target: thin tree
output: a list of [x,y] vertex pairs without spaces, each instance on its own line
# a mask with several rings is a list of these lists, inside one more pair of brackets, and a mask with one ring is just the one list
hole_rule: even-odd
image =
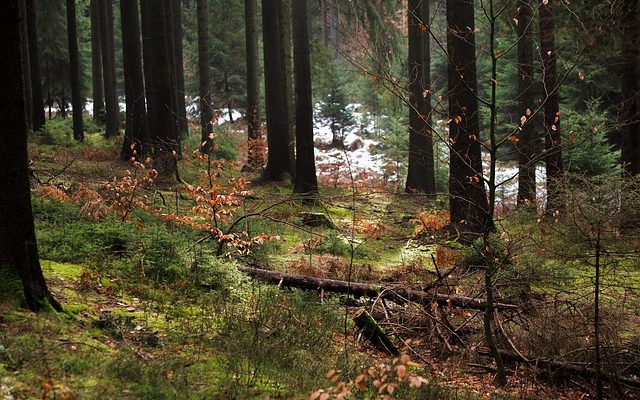
[[121,153],[121,157],[125,160],[132,158],[142,159],[148,141],[146,111],[145,102],[144,79],[142,64],[141,35],[138,4],[138,0],[120,0],[121,24],[123,53],[124,80],[126,104],[126,115],[125,136]]
[[258,31],[256,22],[257,8],[257,0],[245,0],[245,24],[246,46],[246,67],[247,107],[247,115],[246,113],[248,136],[248,159],[247,164],[251,169],[258,170],[264,165],[264,161],[262,152],[262,148],[260,144],[261,139],[260,126],[261,128],[260,109],[259,81]]
[[518,177],[518,190],[517,201],[518,205],[530,204],[535,203],[536,195],[536,170],[535,166],[537,135],[534,124],[529,121],[534,109],[535,96],[533,74],[533,44],[531,30],[533,11],[531,0],[518,0],[516,7],[515,28],[518,36],[517,43],[517,63],[518,73],[517,96],[519,100],[521,120],[525,122],[521,126],[522,130],[519,135],[516,144],[519,170]]
[[75,0],[66,0],[67,24],[67,30],[69,54],[70,66],[70,76],[72,95],[73,134],[76,141],[84,141],[84,130],[83,121],[84,101],[81,91],[81,76],[80,78],[81,64],[78,46],[78,36],[76,18],[76,13]]
[[0,35],[3,39],[0,43],[0,92],[6,95],[0,96],[0,108],[6,113],[0,135],[4,153],[0,160],[0,237],[0,269],[7,269],[5,276],[12,273],[21,280],[26,304],[31,310],[38,311],[49,305],[60,312],[61,307],[49,291],[40,266],[35,234],[35,228],[31,205],[31,196],[29,184],[27,141],[27,127],[25,119],[24,81],[22,76],[21,35],[23,17],[21,0],[5,0],[0,3],[0,13],[3,17],[3,22],[0,26]]
[[[33,131],[33,107],[30,63],[29,52],[28,29],[28,24],[25,22],[21,24],[22,28],[22,42],[21,50],[23,71],[22,73],[24,81],[24,95],[26,110],[25,116],[28,130]],[[26,0],[21,0],[22,9],[21,14],[25,19],[27,15]]]
[[38,45],[37,24],[37,18],[35,0],[26,0],[28,40],[29,46],[29,54],[31,78],[32,99],[33,105],[32,109],[33,117],[33,131],[41,130],[45,124],[45,119],[44,102],[42,90],[42,81],[40,69],[40,61]]
[[408,9],[408,50],[409,80],[409,152],[406,191],[430,194],[435,194],[435,179],[431,125],[430,60],[430,40],[427,32],[429,20],[429,1],[417,0],[409,0]]
[[143,34],[148,35],[143,41],[146,53],[145,60],[150,64],[148,70],[149,74],[145,76],[145,90],[147,101],[147,117],[149,134],[153,148],[154,167],[158,172],[158,179],[172,181],[179,180],[177,165],[177,158],[179,150],[179,137],[175,119],[175,102],[174,84],[172,80],[171,66],[166,25],[164,3],[151,0],[141,0],[141,14],[143,25]]
[[177,98],[178,128],[181,135],[187,135],[188,131],[188,124],[186,112],[185,91],[185,87],[183,51],[183,31],[182,0],[172,0],[173,14],[173,33],[174,63]]
[[317,193],[318,189],[315,162],[313,132],[313,105],[312,96],[308,15],[307,0],[292,0],[292,7],[295,86],[296,96],[295,109],[296,131],[296,155],[294,192],[307,196]]
[[450,155],[450,166],[449,187],[451,223],[462,231],[479,234],[484,233],[491,224],[488,217],[488,207],[483,180],[479,128],[475,43],[474,7],[473,0],[447,1],[447,52],[449,57],[448,70],[448,84]]
[[110,0],[98,0],[99,7],[100,32],[102,61],[103,69],[103,85],[105,98],[106,118],[106,125],[105,136],[108,138],[116,135],[119,127],[119,108],[116,87],[114,39],[113,34],[113,12]]
[[282,4],[282,0],[262,0],[262,7],[264,62],[266,118],[267,122],[267,133],[268,155],[267,164],[262,178],[268,181],[279,181],[292,174],[290,147],[288,104],[285,80],[286,80],[283,44],[283,39],[280,15]]
[[640,59],[639,39],[640,31],[640,24],[638,20],[638,0],[624,0],[622,6],[621,31],[621,85],[622,89],[620,133],[622,160],[625,171],[630,174],[635,175],[640,173],[640,113],[639,106],[640,84],[637,70]]
[[169,61],[169,68],[170,72],[173,97],[172,106],[172,112],[174,115],[174,122],[176,126],[175,128],[177,132],[180,132],[179,123],[179,118],[178,101],[179,93],[177,92],[176,79],[175,47],[174,32],[174,23],[173,0],[164,0],[165,36],[166,34],[166,48]]
[[557,182],[563,176],[562,141],[560,131],[560,120],[558,82],[556,69],[557,51],[555,43],[555,29],[554,16],[552,10],[557,0],[551,0],[540,3],[539,12],[540,52],[543,69],[543,77],[544,95],[546,99],[544,106],[544,126],[546,159],[547,197],[546,208],[549,213],[561,207],[561,200],[558,195]]
[[212,131],[212,123],[211,86],[209,59],[209,21],[208,0],[197,0],[197,16],[198,38],[198,56],[199,78],[200,114],[201,138],[201,151],[206,154],[210,152],[213,144]]
[[92,86],[93,108],[93,119],[98,121],[104,109],[104,94],[103,87],[101,43],[100,33],[99,0],[91,0],[90,5],[91,42],[92,70]]
[[287,132],[290,162],[293,169],[295,165],[295,135],[294,131],[295,121],[295,115],[293,95],[293,66],[292,43],[292,0],[281,0],[281,5],[279,11],[280,47],[283,71],[283,78],[281,82],[283,86],[282,90],[285,95],[284,99],[287,113]]

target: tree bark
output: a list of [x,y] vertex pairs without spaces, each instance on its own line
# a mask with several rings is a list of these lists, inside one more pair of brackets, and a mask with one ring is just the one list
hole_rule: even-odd
[[209,136],[212,132],[212,123],[211,86],[209,56],[209,21],[208,0],[197,0],[198,49],[199,85],[200,107],[201,145],[201,151],[206,154],[210,152],[213,145],[213,139]]
[[108,138],[116,135],[119,127],[119,109],[116,86],[115,63],[115,55],[113,31],[113,12],[110,0],[97,0],[99,4],[100,36],[101,42],[101,51],[103,71],[103,85],[105,98],[106,118],[106,125],[105,136]]
[[99,3],[100,0],[91,0],[90,5],[91,39],[92,71],[92,86],[93,108],[93,118],[96,122],[100,120],[102,112],[104,112],[104,100],[103,81],[101,40],[100,36]]
[[291,167],[293,172],[295,172],[295,134],[294,130],[295,122],[295,106],[293,82],[293,66],[292,43],[292,0],[281,0],[279,24],[280,24],[281,57],[283,61],[283,74],[284,78],[281,82],[283,86],[284,99],[287,115],[287,137]]
[[482,174],[482,170],[477,91],[476,56],[474,14],[474,0],[458,0],[456,1],[447,1],[447,49],[449,58],[448,69],[449,116],[450,167],[449,188],[451,223],[458,226],[460,231],[471,233],[482,233],[491,229],[492,223],[488,214],[488,206]]
[[405,190],[410,193],[415,192],[429,194],[435,194],[435,180],[431,120],[430,54],[429,25],[429,1],[417,0],[409,0],[408,7],[408,44],[409,84],[409,150],[407,180]]
[[534,204],[536,199],[536,182],[535,147],[538,138],[533,124],[531,120],[535,99],[533,76],[533,46],[531,34],[533,13],[531,0],[518,0],[517,4],[516,19],[517,23],[515,28],[518,35],[517,50],[518,82],[516,96],[519,100],[520,108],[520,115],[526,118],[525,123],[521,126],[521,130],[516,143],[518,154],[519,171],[518,176],[518,192],[517,201],[518,205]]
[[294,58],[295,85],[296,97],[295,105],[296,121],[296,153],[294,193],[312,197],[318,192],[318,188],[315,164],[313,129],[313,110],[310,57],[309,32],[307,0],[293,0],[292,7]]
[[0,43],[0,93],[5,93],[0,98],[0,108],[6,113],[0,133],[0,138],[4,152],[0,160],[0,237],[0,268],[7,269],[19,277],[22,283],[25,299],[29,308],[35,311],[45,308],[47,304],[60,311],[60,305],[49,292],[39,262],[30,195],[27,144],[27,129],[25,117],[24,83],[22,75],[21,34],[23,20],[21,0],[5,0],[0,3],[0,13],[3,17],[3,22],[0,26],[0,35],[3,39]]
[[640,84],[637,70],[640,59],[639,39],[640,31],[640,25],[638,21],[638,0],[624,0],[622,5],[621,32],[621,77],[622,96],[620,113],[622,118],[620,132],[622,160],[625,171],[632,175],[640,174],[640,117],[639,106]]
[[541,3],[539,9],[540,50],[543,69],[543,82],[546,99],[544,106],[544,123],[546,162],[547,195],[546,210],[550,213],[562,207],[558,189],[558,180],[562,178],[563,173],[562,150],[562,143],[560,131],[560,121],[558,84],[556,68],[557,50],[555,43],[555,31],[554,16],[552,10],[557,0],[550,0],[547,4]]
[[365,338],[373,344],[379,351],[392,356],[399,356],[399,351],[389,337],[370,314],[364,308],[360,308],[355,313],[352,318],[357,327]]
[[28,24],[26,20],[27,13],[26,2],[25,0],[21,0],[21,11],[24,21],[21,25],[22,30],[21,33],[22,44],[21,49],[23,72],[22,74],[24,81],[25,116],[27,124],[27,129],[31,131],[33,130],[33,102],[32,95],[31,72],[30,59],[29,55]]
[[259,76],[258,33],[256,20],[257,10],[257,0],[245,0],[245,23],[246,45],[246,68],[247,80],[246,84],[247,92],[247,116],[246,114],[248,129],[248,159],[247,163],[249,167],[255,170],[261,170],[264,164],[260,131],[261,125],[260,111]]
[[263,179],[267,181],[279,181],[292,174],[292,168],[290,150],[289,130],[288,95],[286,91],[286,71],[283,46],[282,23],[281,18],[282,0],[262,0],[263,40],[264,56],[265,92],[268,154],[267,165],[263,174]]
[[69,49],[70,69],[70,76],[72,96],[73,134],[76,141],[84,141],[83,111],[84,113],[84,100],[81,91],[81,76],[80,78],[81,64],[80,57],[78,48],[75,0],[66,0],[68,44]]
[[36,13],[35,0],[26,0],[28,38],[31,79],[32,97],[33,107],[32,105],[33,119],[33,131],[41,130],[45,124],[45,119],[44,102],[42,88],[42,81],[40,69],[40,61],[38,45],[37,24],[37,17]]
[[185,136],[188,134],[188,124],[186,112],[185,89],[184,69],[183,48],[183,23],[182,0],[172,0],[173,12],[173,27],[175,78],[177,97],[178,126],[180,135]]
[[126,104],[126,116],[125,135],[121,155],[124,160],[128,160],[133,157],[140,160],[145,156],[145,148],[148,144],[148,140],[143,69],[142,70],[141,35],[138,0],[120,0],[121,24],[123,51],[124,80]]
[[[268,283],[309,290],[322,290],[326,292],[349,294],[355,297],[383,298],[398,304],[405,304],[409,302],[430,305],[435,302],[442,306],[477,310],[484,311],[486,304],[485,300],[480,298],[436,293],[431,293],[394,286],[386,286],[379,284],[367,284],[329,279],[323,279],[310,276],[302,276],[250,267],[239,267],[240,271],[254,278]],[[519,305],[498,302],[493,304],[494,309],[511,310],[519,310]]]
[[145,61],[149,63],[149,76],[145,77],[145,85],[147,101],[147,115],[149,134],[152,141],[153,149],[154,166],[158,173],[158,179],[168,181],[174,181],[178,180],[177,158],[179,147],[179,137],[175,120],[175,94],[171,71],[171,62],[168,49],[168,40],[164,6],[163,2],[158,2],[151,0],[142,0],[141,6],[143,25],[148,24],[142,30],[147,37],[143,40],[146,54]]

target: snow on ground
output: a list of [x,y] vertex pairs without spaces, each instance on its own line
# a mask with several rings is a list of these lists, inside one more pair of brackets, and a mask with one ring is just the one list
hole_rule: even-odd
[[[371,124],[362,114],[356,111],[359,107],[358,103],[348,106],[353,113],[356,122],[355,126],[345,132],[343,141],[345,149],[330,148],[326,147],[332,142],[333,135],[328,122],[324,121],[317,117],[314,122],[314,139],[316,143],[321,142],[322,146],[316,146],[315,152],[316,160],[320,167],[323,165],[343,165],[340,169],[340,173],[349,174],[349,165],[353,173],[362,172],[366,172],[369,174],[381,176],[384,164],[383,156],[381,154],[373,155],[372,152],[373,147],[379,143],[377,140],[368,139],[362,137],[362,131],[372,129]],[[330,169],[326,170],[318,169],[320,175],[330,175],[336,172]],[[359,141],[359,145],[353,145]],[[347,150],[351,148],[355,148],[355,150]]]
[[[89,114],[89,115],[93,116],[93,101],[92,99],[88,99],[85,103],[84,108],[85,113]],[[119,106],[119,111],[122,112],[126,112],[126,103],[124,97],[120,97],[118,102]],[[73,111],[72,110],[72,107],[69,103],[68,108],[69,112]]]
[[[357,123],[344,136],[345,149],[349,149],[358,140],[362,142],[362,146],[353,151],[347,150],[328,148],[332,140],[332,134],[329,123],[316,117],[315,121],[314,138],[316,142],[316,160],[319,167],[318,174],[328,176],[336,173],[335,168],[322,168],[322,166],[335,166],[345,164],[340,168],[339,173],[348,173],[347,164],[351,165],[352,170],[365,171],[369,174],[381,177],[386,163],[382,154],[371,155],[372,149],[379,144],[379,140],[363,138],[362,131],[373,132],[375,127],[370,117],[358,111],[362,107],[358,103],[347,106],[352,112]],[[499,162],[496,168],[496,182],[498,186],[496,192],[496,200],[515,204],[518,188],[518,168],[516,164]],[[544,165],[536,165],[537,196],[543,200],[546,192],[545,186],[546,176]],[[483,154],[483,166],[484,174],[488,179],[489,165],[488,154]],[[319,141],[322,145],[318,146]]]

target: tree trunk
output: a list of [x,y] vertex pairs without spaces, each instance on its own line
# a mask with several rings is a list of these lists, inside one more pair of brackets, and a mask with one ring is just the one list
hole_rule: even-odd
[[32,100],[33,104],[32,108],[33,116],[33,131],[41,130],[45,124],[45,119],[44,102],[42,88],[42,82],[40,68],[40,62],[38,44],[37,25],[35,0],[26,0],[28,40],[29,46],[29,53],[31,76]]
[[329,46],[329,27],[328,18],[329,14],[328,11],[328,7],[327,0],[319,0],[320,6],[320,21],[323,44],[327,49]]
[[102,112],[104,112],[104,99],[103,84],[101,44],[100,32],[99,7],[99,0],[91,0],[90,5],[91,35],[92,74],[92,86],[93,108],[93,118],[96,122],[100,120]]
[[547,197],[546,209],[548,213],[561,208],[561,202],[558,191],[558,180],[563,176],[562,143],[560,131],[560,121],[558,85],[556,69],[557,51],[555,44],[555,28],[552,10],[557,0],[549,0],[548,4],[540,3],[539,12],[540,49],[543,71],[544,94],[547,98],[544,107],[544,123],[546,159]]
[[267,165],[263,174],[264,181],[279,181],[292,174],[292,168],[289,144],[289,118],[286,85],[285,63],[281,27],[280,13],[282,6],[282,0],[262,0],[262,7],[265,87],[265,97],[266,109],[268,154]]
[[460,0],[456,1],[447,1],[447,49],[449,57],[448,70],[449,114],[450,169],[449,188],[451,223],[458,226],[460,231],[471,233],[483,233],[490,229],[492,223],[488,214],[488,207],[482,173],[482,169],[477,92],[475,30],[474,23],[474,4],[472,0]]
[[81,93],[80,58],[78,48],[75,0],[66,0],[67,16],[68,45],[69,49],[71,86],[72,96],[73,135],[75,140],[80,141],[84,141],[83,113],[84,109],[84,100]]
[[232,101],[230,88],[227,71],[224,71],[223,75],[224,83],[224,88],[227,105],[227,110],[229,118],[229,122],[232,123],[234,122],[232,105]]
[[22,47],[21,45],[22,67],[23,67],[22,74],[24,81],[25,116],[28,130],[33,130],[33,106],[30,63],[29,50],[28,29],[28,25],[26,20],[27,12],[25,0],[21,0],[21,14],[24,20],[21,26],[21,39]]
[[213,139],[209,136],[212,132],[212,123],[211,86],[209,56],[209,21],[208,0],[197,0],[198,47],[199,86],[200,106],[201,145],[201,151],[206,154],[210,153],[213,143]]
[[172,0],[173,12],[173,38],[174,42],[173,46],[174,50],[175,78],[177,97],[178,126],[180,135],[187,136],[188,132],[188,124],[186,112],[184,71],[183,48],[183,31],[182,0]]
[[123,59],[126,107],[126,116],[125,135],[121,155],[124,160],[128,160],[133,157],[140,160],[145,156],[144,152],[148,142],[144,84],[144,77],[142,68],[141,37],[138,2],[137,0],[120,0],[121,24],[123,52]]
[[260,107],[259,81],[258,31],[256,22],[257,8],[257,4],[256,0],[245,0],[245,23],[246,45],[246,60],[247,116],[246,114],[248,129],[248,166],[255,170],[259,170],[263,167],[264,163],[262,148],[260,126],[261,128]]
[[435,194],[435,180],[431,123],[430,60],[430,43],[428,30],[429,18],[429,2],[421,0],[409,0],[408,11],[408,27],[409,101],[409,150],[407,180],[405,190],[410,193],[414,192],[430,194]]
[[293,32],[295,85],[296,97],[295,108],[296,118],[296,155],[294,192],[305,196],[312,196],[317,193],[318,188],[315,164],[313,129],[313,110],[310,57],[309,32],[307,0],[293,0],[292,4],[293,18]]
[[380,351],[391,356],[399,356],[399,351],[389,337],[371,315],[367,312],[365,308],[359,308],[354,314],[352,318],[357,327],[365,338],[369,341]]
[[339,24],[339,3],[336,0],[331,6],[330,40],[333,51],[333,57],[334,61],[337,61],[340,55],[340,47]]
[[[413,290],[400,286],[360,283],[318,278],[310,276],[302,276],[250,267],[237,267],[240,271],[247,274],[255,279],[286,287],[294,287],[307,290],[322,290],[326,292],[348,294],[357,297],[382,298],[400,304],[412,302],[431,306],[434,302],[442,306],[483,311],[487,304],[482,298],[457,295],[450,295],[439,293],[430,293],[419,290]],[[519,306],[514,304],[502,303],[497,302],[493,304],[494,309],[507,310],[518,310]]]
[[290,163],[293,173],[295,168],[295,134],[294,130],[295,122],[295,108],[294,99],[293,76],[292,34],[292,8],[291,4],[292,0],[281,0],[280,15],[279,19],[280,23],[281,56],[283,61],[283,74],[284,78],[282,82],[285,95],[284,100],[286,104],[287,118],[287,136],[290,160]]
[[640,27],[638,20],[638,0],[623,0],[621,26],[621,77],[622,97],[620,113],[622,117],[620,131],[622,161],[626,172],[632,175],[640,174],[640,119],[639,106],[640,84],[637,70],[640,59],[639,39]]
[[164,0],[164,14],[165,26],[166,44],[169,63],[169,67],[171,78],[172,93],[173,97],[172,106],[172,111],[174,118],[175,129],[179,134],[178,101],[178,94],[176,88],[176,74],[175,51],[174,31],[173,27],[174,23],[173,14],[173,0]]
[[519,100],[520,108],[520,116],[526,118],[525,123],[521,126],[521,130],[516,143],[519,158],[518,189],[517,205],[534,204],[536,199],[536,180],[535,147],[537,140],[534,124],[530,120],[535,105],[535,98],[533,76],[533,46],[531,33],[533,12],[531,0],[519,0],[517,4],[516,18],[517,22],[515,28],[518,35],[517,50],[518,82],[516,96]]
[[178,179],[177,158],[179,147],[179,138],[174,116],[175,104],[175,94],[171,71],[171,62],[168,50],[168,39],[165,18],[164,3],[151,0],[142,0],[142,22],[148,26],[143,27],[143,31],[148,37],[144,39],[145,51],[148,55],[144,58],[149,64],[149,76],[145,77],[145,85],[147,100],[147,116],[149,132],[153,147],[154,168],[158,171],[159,180],[174,181]]
[[113,14],[110,0],[98,0],[99,7],[100,32],[102,61],[103,69],[103,85],[105,98],[106,118],[106,125],[105,136],[108,138],[116,135],[119,127],[119,108],[116,88],[115,69],[115,58],[113,30]]
[[0,98],[0,108],[6,113],[0,133],[0,138],[4,152],[0,160],[0,237],[0,268],[7,269],[21,279],[25,299],[29,308],[35,311],[43,309],[48,304],[57,310],[61,310],[59,303],[54,299],[47,287],[39,262],[31,203],[28,166],[27,139],[27,128],[25,118],[24,82],[22,76],[21,35],[23,18],[21,14],[22,6],[20,0],[5,0],[0,3],[0,13],[3,17],[3,22],[0,26],[0,35],[3,39],[0,43],[0,93],[5,93]]

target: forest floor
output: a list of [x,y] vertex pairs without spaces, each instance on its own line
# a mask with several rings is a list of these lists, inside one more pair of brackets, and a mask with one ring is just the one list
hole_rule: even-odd
[[[136,169],[130,163],[117,160],[120,145],[90,133],[85,144],[73,144],[54,132],[50,138],[39,138],[30,143],[34,190],[33,204],[42,266],[52,292],[66,311],[35,314],[25,311],[8,283],[0,290],[0,400],[31,399],[309,398],[315,390],[338,391],[340,382],[352,382],[354,398],[382,397],[380,381],[362,377],[383,364],[379,378],[387,383],[384,394],[400,399],[580,399],[592,395],[591,385],[576,378],[552,374],[536,375],[534,367],[509,365],[509,385],[500,388],[493,383],[493,363],[476,353],[482,346],[481,312],[451,307],[400,305],[374,299],[350,299],[345,296],[280,288],[254,281],[238,271],[237,266],[248,265],[305,276],[396,285],[420,290],[438,281],[438,292],[475,297],[481,295],[480,273],[463,268],[475,254],[440,233],[448,218],[442,199],[400,193],[369,174],[343,180],[344,172],[322,178],[321,201],[309,206],[292,197],[290,185],[232,184],[229,180],[239,178],[241,163],[227,162],[212,175],[186,150],[180,165],[182,179],[194,186],[213,178],[222,218],[216,222],[223,231],[234,223],[248,235],[235,237],[223,249],[226,257],[216,257],[219,243],[201,229],[208,216],[192,208],[198,204],[197,191],[182,185],[154,184],[142,180],[148,169]],[[387,358],[358,335],[350,315],[365,306],[406,355],[399,359]],[[538,333],[535,340],[522,333],[516,316],[505,316],[505,325],[527,350],[562,339],[578,341],[551,331]],[[631,312],[624,331],[631,342],[638,337],[638,298],[627,298]],[[233,150],[241,147],[241,140],[232,130],[220,136],[220,154],[233,159]],[[523,294],[513,279],[504,284],[500,300],[517,302]],[[308,224],[307,213],[323,214],[327,221]],[[531,228],[506,221],[504,225],[521,232]],[[533,287],[534,295],[543,296],[544,288]],[[407,365],[407,376],[398,366]]]

